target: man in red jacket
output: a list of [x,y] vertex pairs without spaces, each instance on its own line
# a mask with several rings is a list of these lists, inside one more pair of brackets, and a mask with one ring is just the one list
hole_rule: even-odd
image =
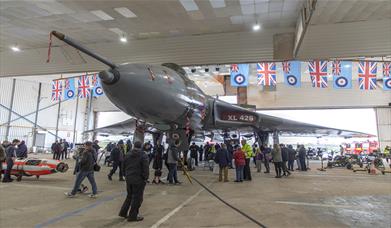
[[233,157],[235,161],[236,173],[236,178],[235,182],[243,182],[244,177],[243,173],[245,164],[245,155],[244,153],[238,145],[236,145],[235,148],[235,152],[233,153]]

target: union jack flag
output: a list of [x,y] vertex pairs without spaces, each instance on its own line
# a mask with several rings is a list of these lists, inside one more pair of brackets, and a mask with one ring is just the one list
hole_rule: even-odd
[[92,81],[92,86],[96,87],[95,86],[97,85],[98,81],[98,79],[97,74],[93,74],[91,77]]
[[290,62],[283,62],[282,65],[283,66],[283,70],[285,73],[289,73],[290,71],[291,66]]
[[90,85],[90,81],[88,75],[83,75],[78,78],[78,93],[80,98],[86,98],[90,96],[91,94]]
[[391,77],[391,63],[388,63],[384,62],[383,65],[383,77]]
[[239,70],[238,64],[232,64],[231,67],[231,72],[238,72]]
[[258,85],[263,85],[267,86],[276,85],[276,64],[274,63],[270,63],[264,62],[266,63],[257,63],[257,71],[258,81]]
[[64,88],[66,89],[70,89],[70,82],[68,78],[66,81],[65,79],[65,84]]
[[359,88],[362,90],[371,90],[376,89],[376,85],[377,67],[377,62],[361,61],[360,61],[358,65],[358,72]]
[[62,81],[60,80],[54,80],[56,81],[52,81],[52,101],[59,101],[61,99],[63,90],[62,85]]
[[332,64],[332,71],[333,75],[337,76],[341,74],[341,61],[333,61]]
[[326,88],[328,87],[327,78],[327,61],[321,61],[317,60],[315,61],[311,61],[308,63],[310,78],[311,76],[312,86],[313,87],[322,88]]

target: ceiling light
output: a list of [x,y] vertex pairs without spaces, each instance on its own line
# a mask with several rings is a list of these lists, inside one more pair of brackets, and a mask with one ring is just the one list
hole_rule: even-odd
[[12,51],[16,52],[20,52],[21,51],[19,47],[17,46],[12,46],[10,47]]
[[103,11],[101,10],[96,10],[94,11],[89,11],[93,14],[103,20],[113,20],[115,19]]
[[124,36],[122,36],[121,35],[120,40],[122,43],[126,43],[127,42],[127,38]]
[[125,7],[121,7],[119,8],[114,8],[115,12],[116,11],[123,16],[127,18],[135,18],[138,16],[132,12],[132,11]]
[[253,25],[253,31],[257,31],[260,30],[261,26],[257,23]]

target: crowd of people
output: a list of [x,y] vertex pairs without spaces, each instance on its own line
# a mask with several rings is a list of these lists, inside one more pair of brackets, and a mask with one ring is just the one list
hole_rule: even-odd
[[65,140],[67,139],[59,139],[61,140],[56,140],[51,146],[51,150],[53,154],[53,159],[60,160],[69,159],[69,152],[71,145]]
[[[0,179],[3,183],[7,182],[11,182],[14,180],[11,176],[11,171],[14,164],[15,159],[18,158],[20,159],[29,157],[28,156],[28,150],[27,146],[23,140],[21,141],[17,139],[15,139],[11,142],[7,141],[3,141],[3,142],[0,146]],[[4,171],[4,177],[2,177],[2,173],[1,171],[3,162],[6,162],[6,168]]]
[[[244,139],[238,143],[230,142],[221,144],[208,142],[204,145],[191,144],[188,151],[180,151],[178,147],[180,143],[178,139],[166,147],[159,139],[153,146],[150,141],[145,143],[137,142],[132,144],[130,140],[107,143],[99,158],[100,147],[98,141],[84,143],[73,153],[73,157],[76,161],[74,172],[76,176],[74,184],[71,191],[65,193],[67,197],[75,197],[78,192],[85,192],[86,187],[82,183],[86,177],[92,188],[91,198],[96,198],[98,189],[93,173],[100,170],[99,162],[106,153],[103,164],[112,166],[107,176],[109,181],[113,181],[114,174],[118,172],[118,180],[126,182],[128,194],[118,215],[131,221],[140,221],[144,219],[138,213],[143,200],[143,194],[146,184],[150,182],[149,177],[149,171],[151,164],[154,171],[154,176],[151,184],[165,184],[176,185],[181,184],[177,174],[178,166],[182,169],[193,170],[198,166],[212,163],[217,165],[219,174],[218,181],[223,182],[229,182],[228,169],[235,169],[235,182],[252,181],[251,168],[253,164],[257,173],[261,173],[264,169],[265,174],[271,173],[270,163],[274,164],[275,178],[288,177],[294,169],[296,160],[297,170],[307,171],[307,151],[303,145],[297,145],[295,150],[292,145],[276,144],[272,146],[263,145],[259,146],[255,143],[251,145]],[[11,182],[11,171],[15,158],[27,158],[27,147],[24,141],[15,140],[11,142],[5,141],[0,146],[0,160],[8,165],[2,182]],[[53,143],[51,147],[53,154],[53,159],[68,159],[70,145],[65,139]],[[168,171],[166,179],[162,178],[164,164]]]

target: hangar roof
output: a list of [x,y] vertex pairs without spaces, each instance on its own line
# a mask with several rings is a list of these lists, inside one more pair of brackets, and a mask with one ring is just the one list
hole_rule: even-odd
[[[182,65],[213,64],[235,62],[247,62],[273,58],[273,35],[281,33],[294,33],[296,25],[304,0],[139,0],[129,1],[67,0],[31,1],[0,1],[0,76],[14,75],[47,74],[62,72],[73,72],[94,71],[104,69],[103,65],[85,56],[78,53],[61,42],[54,41],[55,48],[52,52],[53,63],[44,65],[47,57],[48,35],[51,30],[58,30],[81,42],[117,63],[126,62],[144,62],[158,64],[165,62],[175,62]],[[318,0],[310,26],[299,53],[299,57],[308,58],[314,57],[359,56],[382,56],[391,53],[391,29],[386,29],[391,27],[391,0]],[[252,32],[251,28],[255,22],[263,26],[259,33]],[[9,49],[13,45],[19,46],[23,53],[16,54]],[[119,43],[120,36],[125,36],[129,39],[126,45]],[[350,34],[345,34],[350,27]]]
[[[47,47],[49,30],[59,30],[66,34],[70,34],[76,39],[84,43],[118,42],[118,37],[124,35],[131,39],[146,39],[162,37],[183,36],[245,31],[250,29],[255,20],[254,15],[254,7],[258,15],[255,16],[264,28],[278,28],[295,27],[296,19],[303,0],[292,0],[288,1],[278,0],[256,0],[254,5],[253,0],[248,1],[244,0],[194,0],[167,0],[159,1],[155,0],[117,1],[74,1],[12,1],[2,2],[0,8],[1,20],[0,51],[8,50],[10,46],[16,43],[25,49]],[[188,7],[195,2],[192,9]]]

